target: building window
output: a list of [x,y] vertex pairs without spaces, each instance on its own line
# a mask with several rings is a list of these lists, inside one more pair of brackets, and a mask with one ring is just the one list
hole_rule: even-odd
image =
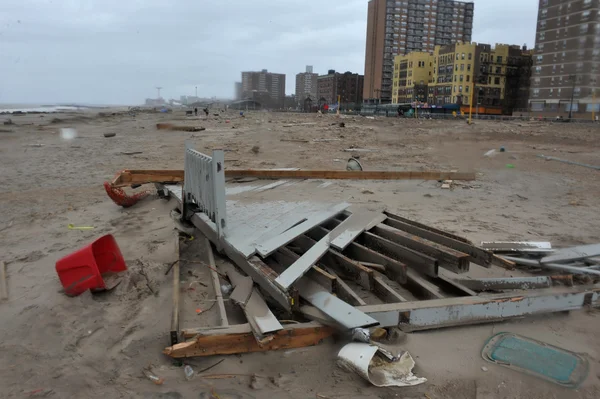
[[461,55],[461,59],[464,60],[465,58],[465,53],[462,53]]
[[465,90],[468,94],[470,87],[468,86],[466,86],[465,89]]
[[500,83],[500,78],[498,77],[496,77],[494,83],[494,84],[499,85]]
[[533,95],[534,97],[538,97],[540,92],[540,90],[538,89],[534,89],[533,91]]
[[497,56],[497,63],[500,64],[501,64],[503,59],[502,56]]
[[502,70],[502,68],[500,67],[496,67],[495,72],[497,74],[501,74]]
[[545,40],[545,32],[540,32],[539,35],[539,39],[541,40]]
[[470,75],[467,75],[466,77],[466,81],[469,82],[470,80]]
[[468,53],[468,60],[472,60],[472,53]]
[[580,26],[580,33],[583,34],[587,33],[588,31],[588,24],[583,24],[581,25]]
[[538,55],[536,58],[538,62],[541,62],[543,60],[543,56],[542,55]]
[[461,84],[459,87],[459,92],[462,93],[463,87]]
[[453,87],[455,93],[456,93],[457,87],[458,86],[454,85],[454,89]]
[[471,64],[467,64],[467,71],[471,71]]

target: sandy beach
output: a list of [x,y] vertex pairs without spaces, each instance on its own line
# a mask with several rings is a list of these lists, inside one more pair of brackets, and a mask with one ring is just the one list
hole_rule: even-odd
[[[182,368],[161,353],[168,341],[173,279],[163,273],[175,258],[173,247],[174,230],[170,212],[176,204],[151,196],[128,210],[117,206],[107,196],[102,185],[121,169],[183,169],[184,142],[189,139],[197,150],[208,153],[217,148],[226,149],[226,168],[289,168],[345,170],[350,148],[371,149],[359,154],[364,170],[452,170],[476,172],[477,180],[443,191],[437,181],[335,181],[320,191],[289,192],[285,196],[308,200],[316,195],[376,209],[384,209],[466,237],[473,241],[514,240],[551,241],[555,247],[596,243],[600,234],[597,211],[600,204],[599,171],[538,158],[542,154],[600,166],[599,125],[554,124],[531,121],[478,121],[469,127],[464,120],[427,120],[305,114],[258,112],[219,112],[206,118],[185,116],[183,110],[172,113],[130,112],[115,109],[15,116],[0,115],[0,172],[3,189],[0,193],[0,255],[7,265],[9,300],[0,303],[0,398],[42,397],[59,398],[210,398],[212,388],[223,398],[525,398],[600,398],[600,343],[596,335],[600,325],[599,312],[585,310],[476,326],[469,326],[409,334],[403,348],[410,351],[417,364],[415,372],[429,382],[413,388],[375,388],[335,365],[335,357],[343,343],[330,339],[315,347],[296,350],[190,359],[188,363],[197,371],[225,359],[209,373],[242,375],[224,379],[185,379]],[[513,331],[588,356],[591,374],[579,389],[571,391],[505,368],[490,366],[479,354],[486,339],[499,331]],[[114,234],[129,268],[125,280],[111,292],[68,297],[63,292],[54,267],[57,260],[104,234]],[[194,291],[183,291],[189,304],[183,321],[208,326],[215,317],[215,308],[198,315],[187,310],[210,307],[210,289],[197,284]],[[165,131],[155,129],[160,122],[206,127],[200,132]],[[143,377],[142,369],[150,365],[166,381],[161,387]],[[205,271],[185,270],[184,284],[205,278]],[[265,377],[255,389],[248,386],[251,373]],[[76,129],[76,138],[61,139],[61,129]],[[94,227],[90,230],[70,230],[67,225]],[[497,149],[493,157],[482,155],[491,149]],[[2,125],[9,117],[14,124]]]

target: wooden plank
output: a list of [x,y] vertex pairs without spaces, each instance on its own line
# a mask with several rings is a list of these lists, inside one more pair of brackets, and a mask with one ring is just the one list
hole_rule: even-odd
[[8,298],[8,290],[7,277],[6,264],[4,261],[0,261],[0,299],[3,300],[7,300]]
[[493,265],[504,268],[508,270],[514,270],[516,267],[516,263],[512,261],[505,259],[504,258],[494,254],[493,257],[492,261]]
[[[225,178],[255,177],[262,179],[327,179],[376,180],[446,180],[450,179],[457,180],[476,180],[476,173],[460,172],[420,171],[347,171],[325,170],[230,170],[225,170]],[[182,182],[184,178],[184,170],[124,170],[117,175],[113,181],[113,187],[121,187],[136,184],[166,182]]]
[[175,234],[175,253],[177,258],[172,268],[173,278],[172,308],[170,334],[170,339],[171,345],[177,344],[179,341],[179,320],[180,298],[180,239],[178,230]]
[[354,306],[359,306],[366,305],[366,303],[355,291],[350,288],[346,282],[342,279],[333,271],[328,269],[327,272],[336,277],[336,287],[335,291],[336,295],[344,301]]
[[409,180],[413,179],[424,180],[476,180],[476,173],[462,172],[422,171],[349,171],[327,170],[296,170],[292,171],[286,170],[232,170],[230,169],[226,171],[226,177],[250,177],[280,179],[341,179],[364,180]]
[[[359,237],[358,241],[352,244],[358,244],[368,249],[372,252],[381,253],[400,262],[404,263],[409,267],[421,273],[434,277],[438,276],[438,261],[432,257],[401,245],[392,241],[369,232],[365,232]],[[360,252],[365,252],[359,247],[353,246],[352,252],[356,253],[360,248]],[[387,264],[384,264],[387,272],[388,269]],[[375,259],[372,263],[378,263]],[[369,262],[368,257],[365,261]]]
[[467,243],[427,230],[391,218],[386,219],[383,223],[394,228],[414,235],[467,254],[470,256],[470,261],[479,265],[486,267],[491,267],[493,256],[492,252],[483,249]]
[[414,250],[425,254],[438,260],[440,266],[450,270],[456,273],[466,273],[469,269],[469,263],[470,255],[444,246],[403,231],[381,224],[372,228],[370,232],[384,238]]
[[[335,250],[329,249],[319,261],[319,263],[345,276],[354,279],[352,280],[362,287],[367,290],[372,290],[373,284],[373,271],[350,259]],[[304,252],[308,250],[316,241],[305,235],[301,235],[292,244],[297,245]]]
[[347,203],[342,203],[333,206],[323,211],[317,213],[308,217],[307,220],[275,237],[257,245],[256,250],[263,258],[269,255],[279,248],[286,245],[293,240],[293,239],[329,219],[345,209],[350,205]]
[[317,345],[325,339],[335,333],[335,329],[313,322],[286,326],[283,330],[275,332],[271,341],[259,345],[251,332],[240,332],[240,328],[233,328],[231,334],[225,329],[213,335],[198,335],[194,340],[170,346],[163,350],[164,354],[173,358],[183,358],[199,356],[206,356],[223,355],[297,348]]
[[219,326],[227,327],[229,324],[223,298],[218,274],[216,270],[216,266],[212,249],[210,242],[206,236],[204,238],[207,250],[208,262],[210,267],[209,271],[211,276],[211,280],[214,294],[215,294],[215,300],[217,301],[217,305],[219,317]]
[[425,230],[459,241],[470,244],[473,244],[469,240],[463,237],[441,230],[435,228],[397,215],[391,213],[386,211],[384,212],[388,217],[419,228]]
[[[319,284],[329,292],[335,292],[337,284],[337,278],[321,268],[317,266],[313,266],[306,275],[306,276]],[[285,247],[284,247],[277,250],[272,256],[273,258],[281,268],[281,270],[285,270],[284,268],[294,263],[301,256]]]
[[407,300],[403,297],[396,291],[389,286],[384,280],[383,275],[376,275],[374,279],[375,282],[374,289],[375,294],[382,300],[387,303],[406,302]]
[[318,242],[291,265],[284,271],[283,271],[275,281],[276,285],[283,290],[288,290],[290,286],[300,279],[329,249],[329,236],[326,236]]
[[356,237],[369,228],[382,222],[387,218],[383,213],[377,212],[360,212],[358,213],[353,213],[346,219],[339,224],[332,232],[331,246],[336,249],[341,251],[347,247]]
[[329,293],[317,284],[308,279],[300,279],[295,285],[301,297],[328,316],[334,320],[340,325],[349,330],[360,327],[363,328],[379,325],[377,321],[361,312],[356,310],[356,308]]

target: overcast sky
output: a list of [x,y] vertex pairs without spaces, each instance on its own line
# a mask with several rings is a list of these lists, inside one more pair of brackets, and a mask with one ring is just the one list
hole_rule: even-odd
[[[140,104],[148,97],[156,97],[155,86],[163,86],[162,97],[177,98],[181,95],[193,95],[197,85],[199,96],[233,97],[235,81],[241,80],[241,70],[267,70],[286,74],[286,92],[292,95],[295,89],[295,74],[304,71],[306,65],[313,65],[315,72],[322,74],[331,69],[363,73],[368,0],[320,1],[270,0],[0,0],[0,103],[37,103],[73,102],[97,104]],[[538,2],[530,0],[475,0],[475,17],[472,41],[484,43],[503,43],[533,46]]]

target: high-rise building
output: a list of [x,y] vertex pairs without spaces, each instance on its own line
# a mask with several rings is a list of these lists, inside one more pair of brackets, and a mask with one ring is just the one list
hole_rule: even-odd
[[366,101],[386,103],[391,101],[394,60],[395,55],[407,54],[412,51],[423,51],[432,53],[436,45],[447,45],[457,42],[471,42],[474,8],[473,2],[466,2],[447,0],[370,0],[368,4],[367,37],[366,44],[364,96]]
[[516,109],[522,108],[527,105],[532,62],[532,51],[515,45],[497,44],[494,48],[488,44],[466,43],[458,43],[447,46],[436,46],[433,54],[422,52],[415,52],[404,55],[400,55],[395,58],[393,88],[393,103],[409,103],[416,102],[439,106],[450,104],[469,105],[473,97],[473,104],[479,104],[502,114],[510,114]]
[[296,89],[295,93],[296,101],[302,103],[309,96],[313,101],[317,101],[317,80],[318,74],[313,73],[313,66],[306,66],[306,70],[304,73],[300,73],[296,75]]
[[530,101],[530,110],[537,115],[569,116],[571,110],[573,117],[591,117],[591,113],[597,113],[600,109],[599,103],[596,99],[600,69],[600,0],[540,0],[539,5],[534,63],[532,74]]
[[242,98],[242,82],[235,82],[234,97],[235,100],[241,100]]
[[245,99],[252,99],[261,103],[262,106],[268,108],[283,108],[285,97],[285,74],[271,73],[264,69],[262,71],[256,72],[250,71],[246,72],[242,72],[242,97]]
[[333,70],[329,70],[327,75],[318,76],[318,81],[317,96],[319,103],[333,104],[337,104],[338,100],[338,96],[340,96],[340,101],[343,107],[354,108],[362,103],[363,92],[364,76],[350,72],[340,73]]

